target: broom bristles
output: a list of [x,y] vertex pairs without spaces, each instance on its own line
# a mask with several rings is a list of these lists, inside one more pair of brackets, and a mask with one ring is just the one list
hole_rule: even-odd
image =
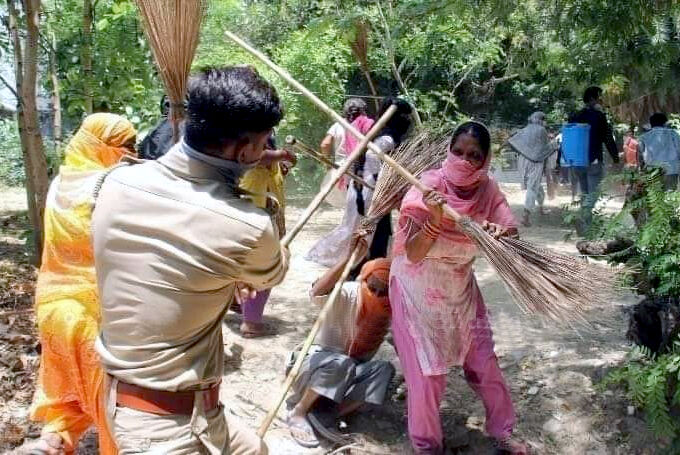
[[[437,167],[446,158],[446,146],[448,139],[443,136],[438,136],[431,132],[423,131],[402,144],[394,153],[392,157],[418,179],[426,171]],[[366,219],[365,224],[375,224],[386,214],[399,207],[401,201],[412,185],[389,165],[383,163]]]
[[489,234],[477,223],[466,217],[458,224],[465,235],[475,242],[487,260],[499,275],[513,299],[524,312],[541,315],[561,324],[573,321],[586,323],[586,314],[592,309],[609,304],[613,298],[622,290],[615,269],[590,263],[581,258],[555,252],[522,240],[504,237],[497,240]]
[[199,41],[200,29],[204,11],[204,0],[136,0],[139,9],[143,20],[145,30],[157,65],[171,103],[177,108],[183,104],[192,63]]
[[[585,323],[588,311],[596,307],[607,305],[622,289],[615,269],[590,263],[579,257],[558,253],[546,248],[519,239],[507,238],[496,239],[470,218],[465,217],[459,224],[460,230],[474,242],[500,277],[515,302],[525,313],[538,314],[561,324],[576,321]],[[392,157],[418,178],[427,170],[437,167],[446,158],[448,138],[431,132],[422,132],[398,148]],[[381,217],[398,207],[411,185],[390,166],[384,164],[376,185],[368,215],[362,222],[361,228],[370,232]]]

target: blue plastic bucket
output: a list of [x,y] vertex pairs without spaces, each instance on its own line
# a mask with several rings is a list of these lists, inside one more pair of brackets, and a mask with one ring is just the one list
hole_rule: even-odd
[[562,161],[561,165],[567,167],[585,167],[589,165],[589,141],[591,128],[589,124],[579,124],[574,123],[566,124],[562,129]]

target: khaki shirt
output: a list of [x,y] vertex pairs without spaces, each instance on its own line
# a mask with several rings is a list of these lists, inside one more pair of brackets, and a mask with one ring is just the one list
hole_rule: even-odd
[[215,167],[187,155],[179,143],[159,160],[117,169],[108,176],[99,194],[93,216],[93,242],[102,316],[100,335],[96,342],[96,349],[107,372],[122,381],[153,389],[172,391],[203,388],[220,381],[223,370],[223,342],[221,323],[228,303],[233,299],[236,282],[244,282],[259,290],[269,288],[281,282],[288,268],[287,251],[280,246],[277,233],[267,213],[247,200],[239,198]]

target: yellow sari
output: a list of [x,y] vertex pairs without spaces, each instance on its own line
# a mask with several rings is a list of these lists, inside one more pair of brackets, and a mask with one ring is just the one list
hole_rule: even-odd
[[284,217],[285,209],[284,180],[284,176],[279,163],[277,162],[265,166],[259,165],[247,172],[240,180],[240,188],[248,192],[254,204],[258,207],[265,209],[267,208],[267,195],[271,193],[276,198],[279,205],[279,209],[275,216],[275,220],[278,226],[280,235],[284,235],[285,227]]
[[124,118],[113,114],[99,113],[87,117],[66,148],[64,162],[50,187],[45,212],[45,239],[42,263],[38,277],[36,292],[36,316],[42,348],[38,387],[31,412],[32,419],[46,423],[43,432],[58,433],[62,438],[67,452],[73,450],[82,434],[93,424],[98,426],[100,454],[116,454],[117,450],[107,427],[102,397],[104,375],[94,348],[94,342],[99,330],[100,314],[90,230],[94,188],[98,180],[106,170],[119,162],[122,157],[132,152],[124,147],[134,143],[136,132],[132,124]]

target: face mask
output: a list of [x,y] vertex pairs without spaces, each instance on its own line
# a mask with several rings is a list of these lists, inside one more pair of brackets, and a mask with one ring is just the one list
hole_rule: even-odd
[[471,163],[464,159],[449,153],[446,160],[442,163],[442,169],[445,173],[446,177],[453,185],[464,188],[473,187],[477,185],[487,178],[487,168],[486,163],[482,167],[478,169]]

